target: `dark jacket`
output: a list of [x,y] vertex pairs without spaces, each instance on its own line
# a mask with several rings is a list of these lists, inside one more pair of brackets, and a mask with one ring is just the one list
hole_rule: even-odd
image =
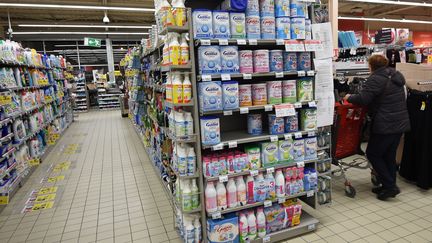
[[359,105],[368,106],[369,112],[372,118],[372,133],[383,134],[393,134],[407,132],[410,128],[409,115],[407,109],[405,90],[405,79],[401,73],[392,68],[384,67],[373,72],[368,79],[359,94],[351,95],[348,100],[351,103]]

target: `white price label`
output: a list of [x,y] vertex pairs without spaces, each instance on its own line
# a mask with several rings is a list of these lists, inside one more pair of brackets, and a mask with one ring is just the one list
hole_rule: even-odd
[[313,231],[311,230],[315,230],[316,227],[315,224],[310,224],[312,225],[308,225],[308,230]]
[[272,111],[273,109],[273,105],[265,105],[264,108],[266,112]]
[[263,243],[267,243],[271,242],[271,239],[269,235],[265,236],[263,239]]
[[307,72],[307,76],[314,76],[315,75],[315,71],[314,70],[310,70],[308,71]]
[[219,39],[219,45],[228,45],[228,39]]
[[308,102],[309,107],[316,107],[316,102],[315,101],[312,101]]
[[301,161],[296,163],[298,168],[303,168],[305,165],[304,161]]
[[231,148],[236,148],[238,146],[237,141],[230,141],[232,142],[228,142],[228,147]]
[[249,80],[252,79],[252,74],[248,73],[244,73],[243,75],[243,79],[245,80]]
[[315,135],[315,131],[309,131],[308,133],[308,137],[314,137]]
[[275,77],[278,78],[283,78],[284,76],[284,72],[275,72]]
[[214,145],[213,148],[214,151],[218,150],[222,150],[223,148],[223,143],[219,143],[221,144]]
[[298,72],[298,77],[304,77],[306,75],[305,71],[298,71],[297,74]]
[[294,107],[297,108],[302,108],[302,103],[298,102],[297,102],[295,104],[294,102]]
[[276,39],[276,45],[284,45],[285,43],[284,39]]
[[286,202],[286,198],[284,197],[280,197],[282,198],[278,198],[278,202],[279,204],[284,203]]
[[216,212],[212,214],[212,218],[214,219],[218,219],[221,218],[221,212]]
[[286,40],[285,43],[285,50],[289,52],[301,52],[305,51],[305,47],[303,42],[302,41],[294,40]]
[[228,175],[222,175],[224,176],[219,176],[219,182],[223,183],[224,182],[228,182]]
[[237,39],[237,44],[240,45],[246,45],[247,44],[245,39]]
[[277,142],[278,140],[278,136],[274,135],[272,136],[270,136],[270,141],[273,142]]
[[249,112],[249,111],[248,107],[241,107],[240,110],[240,114],[248,114]]
[[258,170],[251,170],[250,173],[251,177],[252,175],[253,177],[258,175]]
[[223,115],[224,113],[224,116],[228,116],[233,114],[232,110],[226,110],[228,111],[224,111]]
[[265,200],[264,203],[264,207],[271,207],[272,205],[272,201],[270,200]]
[[283,117],[292,116],[296,115],[295,109],[293,105],[291,104],[283,104],[279,105],[275,105],[275,111],[276,117]]
[[304,43],[305,47],[305,51],[311,52],[316,51],[323,51],[323,49],[324,49],[322,44],[321,41],[317,40],[305,40]]
[[201,41],[200,39],[201,45],[207,45],[205,46],[211,45],[211,41],[207,39],[202,39]]
[[266,169],[267,173],[274,173],[275,169],[274,167],[271,167]]
[[256,39],[250,39],[249,41],[249,45],[257,45],[258,43]]
[[313,191],[308,191],[307,193],[307,197],[310,197],[314,196],[315,192]]
[[290,134],[284,134],[284,139],[287,140],[291,139],[292,137],[292,135]]
[[201,77],[202,81],[211,81],[212,80],[212,76],[210,75],[202,75]]
[[302,133],[300,132],[296,132],[295,134],[294,132],[294,136],[297,140],[298,139],[302,138]]
[[221,74],[221,80],[223,81],[227,81],[231,80],[231,75],[229,74]]

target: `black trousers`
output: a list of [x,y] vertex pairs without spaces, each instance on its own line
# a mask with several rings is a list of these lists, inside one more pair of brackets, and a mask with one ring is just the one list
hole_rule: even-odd
[[396,134],[373,134],[373,132],[370,136],[366,153],[368,160],[372,163],[373,169],[377,172],[379,180],[381,181],[383,188],[388,189],[394,188],[396,185],[396,177],[397,171],[396,156],[397,148],[399,144],[402,133]]

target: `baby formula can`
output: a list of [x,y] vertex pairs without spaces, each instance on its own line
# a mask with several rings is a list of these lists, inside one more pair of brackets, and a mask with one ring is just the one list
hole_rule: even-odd
[[295,103],[297,100],[296,80],[284,80],[282,83],[282,99],[283,103]]
[[281,50],[271,50],[269,54],[270,60],[270,71],[278,72],[282,72],[284,67],[283,62],[283,51]]
[[284,52],[283,55],[284,67],[284,71],[297,71],[297,54],[294,52]]
[[243,50],[239,51],[239,60],[240,72],[243,73],[253,73],[253,52],[250,50]]
[[271,104],[278,104],[282,103],[282,81],[271,81],[267,82],[267,91],[268,103]]
[[291,19],[288,17],[280,17],[276,18],[276,38],[279,39],[290,39],[291,37]]
[[194,37],[198,39],[208,39],[213,37],[213,28],[212,23],[213,25],[212,16],[212,12],[209,10],[202,9],[198,9],[193,11],[192,17],[193,19],[193,23]]
[[290,16],[293,17],[306,17],[307,7],[306,3],[303,2],[299,0],[291,0],[290,7]]
[[298,130],[298,125],[299,127],[298,120],[298,114],[296,111],[296,115],[292,116],[285,117],[285,131],[286,133],[293,132],[297,132]]
[[220,125],[219,118],[215,117],[203,117],[201,119],[200,117],[201,129],[202,144],[205,145],[214,145],[220,143]]
[[230,28],[231,38],[235,39],[237,38],[242,39],[246,38],[246,32],[245,28],[246,24],[246,20],[245,13],[237,12],[231,12],[229,13],[230,17]]
[[242,84],[244,85],[239,85],[239,101],[240,107],[251,106],[253,105],[252,98],[252,89],[251,84]]
[[305,19],[305,39],[307,40],[311,40],[312,38],[311,20],[309,19]]
[[267,103],[267,87],[265,83],[259,83],[255,84],[252,84],[252,97],[253,105],[266,105]]
[[291,39],[305,39],[305,34],[306,36],[305,29],[305,18],[295,17],[297,18],[291,18]]
[[276,34],[275,31],[276,26],[275,19],[276,18],[272,17],[266,16],[268,17],[261,17],[261,38],[264,39],[275,39]]
[[247,0],[246,16],[259,16],[259,9],[260,11],[259,4],[259,0]]
[[229,12],[225,11],[213,11],[213,26],[214,38],[222,39],[226,39],[230,38],[230,23]]
[[290,15],[290,0],[275,0],[275,16],[278,17],[289,17]]
[[219,46],[200,46],[198,49],[198,54],[199,70],[201,74],[207,74],[216,73],[220,72],[221,68],[221,57],[220,53]]
[[311,69],[311,53],[309,52],[301,52],[299,53],[298,54],[298,59],[297,57],[298,63],[298,70],[301,71],[301,70],[306,71],[310,71]]
[[259,3],[260,9],[260,13],[261,17],[274,17],[275,15],[275,4],[274,0],[260,0]]
[[221,69],[222,73],[238,73],[239,71],[239,62],[238,47],[236,46],[222,46],[220,47],[221,61]]
[[274,114],[269,114],[268,116],[269,130],[269,134],[273,135],[282,134],[285,132],[284,125],[285,122],[283,117],[276,117],[276,115]]
[[262,115],[260,114],[248,114],[248,118],[247,122],[248,128],[248,133],[254,135],[258,135],[262,134]]
[[236,81],[227,81],[229,82],[224,82],[222,83],[223,107],[224,110],[228,110],[235,109],[239,108],[239,91],[238,82]]
[[261,37],[260,17],[258,16],[247,16],[246,19],[246,34],[248,39],[260,39]]
[[263,72],[269,72],[270,69],[269,64],[269,50],[265,50],[262,49],[258,50],[254,50],[253,53],[253,58],[254,72],[258,73]]

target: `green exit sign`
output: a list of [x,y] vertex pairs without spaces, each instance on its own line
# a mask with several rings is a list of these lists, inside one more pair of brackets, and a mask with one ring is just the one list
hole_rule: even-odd
[[84,38],[84,44],[85,46],[96,47],[101,47],[101,39],[91,38],[86,38],[88,37]]

